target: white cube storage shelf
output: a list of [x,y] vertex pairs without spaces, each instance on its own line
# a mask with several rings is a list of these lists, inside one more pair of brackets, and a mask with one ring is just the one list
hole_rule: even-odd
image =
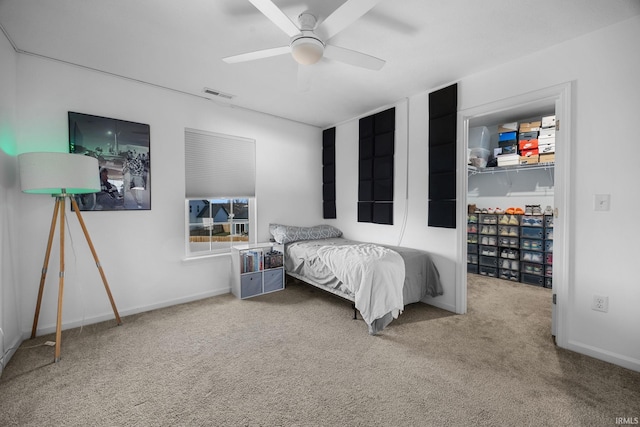
[[285,280],[284,265],[284,246],[276,243],[260,243],[256,244],[247,244],[232,246],[232,282],[231,291],[236,297],[244,299],[284,289]]

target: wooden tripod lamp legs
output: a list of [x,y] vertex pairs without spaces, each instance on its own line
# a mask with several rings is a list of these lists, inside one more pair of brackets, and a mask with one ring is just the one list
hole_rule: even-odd
[[31,339],[36,338],[36,331],[39,318],[39,314],[46,276],[49,260],[54,235],[57,221],[57,216],[60,204],[58,198],[56,198],[53,215],[51,223],[46,252],[43,266],[41,274],[38,296],[32,329]]
[[80,210],[74,198],[70,197],[71,202],[75,211],[80,224],[95,261],[104,285],[107,294],[118,326],[122,323],[116,307],[115,302],[113,298],[105,275],[87,229],[81,215]]
[[45,281],[56,224],[56,218],[59,213],[60,231],[59,239],[60,243],[60,265],[57,316],[56,327],[55,362],[60,361],[61,345],[62,310],[64,283],[64,276],[65,266],[64,262],[65,246],[64,238],[65,232],[65,197],[69,197],[74,209],[97,266],[114,313],[118,326],[122,323],[109,287],[106,277],[102,268],[77,204],[72,195],[58,195],[56,198],[45,257],[44,263],[41,276],[31,338],[35,339]]

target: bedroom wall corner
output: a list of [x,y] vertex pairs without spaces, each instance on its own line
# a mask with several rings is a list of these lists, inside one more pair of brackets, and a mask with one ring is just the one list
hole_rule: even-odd
[[[358,117],[336,125],[336,204],[338,212],[337,219],[332,224],[341,229],[347,238],[363,241],[409,247],[427,251],[434,255],[434,262],[439,271],[445,293],[438,297],[424,299],[426,303],[455,313],[456,247],[455,230],[427,227],[428,170],[428,94],[424,92],[399,101],[392,106],[396,106],[394,205],[394,225],[383,225],[357,222],[358,174]],[[389,108],[388,105],[366,115]]]
[[[321,132],[319,128],[255,112],[218,104],[199,97],[191,96],[118,77],[33,56],[18,55],[18,94],[16,112],[20,152],[39,151],[64,151],[68,149],[68,110],[149,124],[151,132],[151,175],[152,187],[151,210],[135,211],[87,212],[83,217],[105,272],[119,312],[126,315],[229,292],[231,280],[231,256],[220,256],[195,260],[185,260],[185,226],[184,129],[188,128],[254,139],[256,144],[257,239],[268,240],[268,222],[306,221],[314,225],[322,221],[321,186]],[[12,249],[17,261],[17,278],[22,292],[18,304],[23,327],[30,329],[52,206],[50,198],[25,195],[18,192],[11,208],[16,215],[16,234],[35,238],[20,240]],[[73,237],[76,257],[68,260],[63,323],[65,328],[114,318],[109,303],[77,222],[70,218],[68,230]],[[39,326],[42,333],[55,328],[55,273],[47,275]],[[51,256],[50,265],[57,265],[57,252]]]
[[17,214],[14,208],[16,198],[19,192],[19,183],[17,179],[17,115],[16,111],[17,85],[17,67],[18,55],[5,35],[0,32],[0,373],[13,354],[9,349],[17,347],[23,339],[21,331],[19,295],[20,289],[16,278],[17,260],[14,244],[18,235],[15,225],[15,218]]

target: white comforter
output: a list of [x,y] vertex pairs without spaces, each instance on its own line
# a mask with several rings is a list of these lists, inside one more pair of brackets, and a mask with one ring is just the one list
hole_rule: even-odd
[[355,294],[355,307],[359,310],[371,333],[374,321],[390,313],[396,319],[404,308],[403,297],[403,288],[405,277],[405,268],[403,259],[397,252],[383,247],[367,243],[357,244],[358,245],[340,246],[326,246],[319,249],[318,254],[321,261]]

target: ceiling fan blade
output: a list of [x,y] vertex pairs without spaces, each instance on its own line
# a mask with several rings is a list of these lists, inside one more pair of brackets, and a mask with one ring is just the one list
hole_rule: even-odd
[[317,31],[322,34],[325,38],[326,41],[341,31],[354,22],[378,4],[382,0],[348,0],[337,9],[320,24]]
[[305,65],[299,64],[298,66],[297,83],[297,87],[300,92],[306,92],[310,90],[314,66],[310,65]]
[[300,34],[300,30],[294,22],[286,15],[270,0],[249,0],[252,4],[270,20],[290,37]]
[[380,70],[386,63],[384,60],[359,52],[331,45],[326,45],[324,52],[324,57],[342,62],[359,67],[366,68],[372,70]]
[[281,55],[286,54],[291,52],[290,46],[283,46],[281,47],[273,48],[256,51],[237,55],[223,58],[222,61],[229,63],[234,63],[250,61],[259,59]]

